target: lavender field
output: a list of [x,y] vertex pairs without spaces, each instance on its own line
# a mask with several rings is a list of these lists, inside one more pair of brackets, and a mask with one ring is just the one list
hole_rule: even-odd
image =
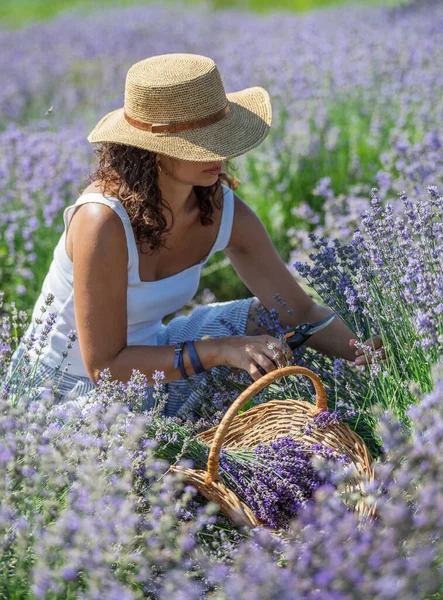
[[[88,168],[95,157],[85,137],[102,113],[122,105],[125,73],[132,63],[152,54],[185,51],[211,56],[216,61],[228,91],[258,83],[268,89],[273,103],[273,126],[264,144],[236,161],[241,184],[236,192],[255,208],[269,230],[279,251],[290,266],[306,242],[302,229],[317,224],[319,233],[349,236],[362,210],[369,205],[372,186],[395,199],[400,191],[415,194],[441,182],[441,133],[439,125],[442,109],[442,48],[438,41],[443,9],[436,4],[419,3],[415,6],[391,8],[362,7],[324,10],[301,16],[261,16],[250,13],[218,12],[216,19],[209,10],[185,10],[181,19],[172,18],[175,9],[160,5],[107,10],[85,20],[67,14],[54,21],[0,34],[0,65],[5,83],[0,95],[1,147],[8,150],[1,155],[1,228],[4,233],[0,254],[1,279],[7,307],[13,298],[20,309],[28,309],[39,290],[62,227],[61,209],[85,186]],[[247,296],[247,291],[220,257],[212,258],[221,270],[211,264],[202,278],[201,289],[210,288],[220,299]],[[157,25],[145,35],[151,20]]]
[[[17,30],[0,29],[0,202],[0,486],[0,592],[4,599],[117,599],[311,600],[410,599],[443,600],[443,474],[443,131],[443,4],[419,0],[397,6],[353,5],[291,15],[212,10],[208,5],[180,8],[159,4],[101,10],[86,17],[76,10]],[[314,463],[316,474],[308,469],[304,449],[280,445],[257,471],[259,456],[226,454],[223,465],[225,479],[248,490],[249,500],[271,525],[250,530],[233,523],[167,469],[174,461],[205,466],[206,451],[194,435],[218,423],[241,389],[252,383],[246,372],[232,385],[220,375],[209,378],[197,402],[179,417],[167,418],[136,410],[148,382],[138,371],[127,385],[111,380],[106,372],[83,406],[58,404],[49,384],[42,397],[33,386],[32,370],[25,357],[18,369],[19,388],[12,385],[7,365],[25,329],[63,229],[63,208],[76,200],[94,163],[94,152],[85,138],[101,115],[122,105],[127,68],[150,55],[185,51],[210,56],[217,64],[228,92],[259,84],[269,90],[273,108],[273,127],[262,145],[234,161],[241,184],[235,191],[257,211],[292,274],[320,301],[331,307],[362,340],[379,333],[387,352],[386,362],[373,355],[371,364],[360,368],[302,345],[290,363],[308,367],[321,377],[328,395],[328,418],[318,429],[343,421],[364,440],[375,462],[375,480],[365,482],[366,504],[377,508],[372,518],[353,511],[344,503],[348,470],[330,467],[323,449]],[[182,312],[208,302],[251,296],[226,258],[216,254],[203,272],[197,296]],[[310,381],[295,377],[271,386],[253,399],[251,407],[277,398],[300,398],[314,402]],[[294,495],[275,466],[286,459],[287,471],[309,501],[292,502],[284,528],[271,519]],[[55,318],[49,297],[43,310],[46,326],[42,335],[27,346],[44,347]],[[152,374],[159,403],[167,401],[161,394],[162,372]],[[281,333],[277,318],[267,315],[270,332]],[[296,474],[303,469],[307,476],[299,484]],[[247,483],[241,470],[253,472]],[[70,353],[61,360],[62,372]]]

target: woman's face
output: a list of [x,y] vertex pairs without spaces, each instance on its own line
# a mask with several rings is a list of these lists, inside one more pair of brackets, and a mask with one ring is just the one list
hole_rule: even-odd
[[[191,185],[206,186],[210,186],[216,182],[223,166],[223,160],[208,162],[202,162],[186,161],[162,155],[159,155],[159,163],[161,167],[161,172],[179,182]],[[211,169],[219,169],[218,172],[207,172]]]

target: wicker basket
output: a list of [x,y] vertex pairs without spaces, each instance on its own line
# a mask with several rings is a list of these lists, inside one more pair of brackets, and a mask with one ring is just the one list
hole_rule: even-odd
[[[308,420],[322,412],[327,410],[327,399],[324,387],[319,377],[309,369],[301,366],[288,366],[273,371],[265,375],[245,389],[229,408],[218,426],[201,433],[196,436],[210,446],[207,470],[190,469],[179,466],[171,466],[171,471],[184,474],[185,481],[198,489],[203,496],[219,505],[221,511],[238,524],[254,527],[264,524],[257,518],[249,507],[239,499],[237,495],[223,484],[218,473],[219,456],[222,446],[227,449],[251,448],[262,442],[268,442],[282,436],[291,435],[307,444],[322,443],[336,451],[346,454],[356,471],[348,485],[348,490],[359,494],[359,500],[354,508],[362,513],[372,514],[375,507],[369,508],[364,501],[362,490],[362,481],[365,476],[372,480],[373,472],[371,467],[372,459],[363,440],[343,422],[314,430],[313,434],[300,436],[299,430]],[[270,384],[280,378],[296,374],[306,375],[313,382],[316,394],[316,405],[301,400],[280,400],[270,401],[250,409],[239,415],[238,411],[257,393]]]

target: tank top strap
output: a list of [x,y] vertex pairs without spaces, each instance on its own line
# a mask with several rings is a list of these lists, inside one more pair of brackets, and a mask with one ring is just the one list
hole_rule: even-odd
[[221,221],[217,239],[210,254],[211,255],[217,251],[225,249],[229,241],[232,231],[234,212],[234,191],[228,186],[222,184],[224,194],[223,205],[223,209]]
[[123,223],[125,231],[128,250],[128,270],[132,269],[137,264],[138,254],[136,243],[129,216],[121,203],[118,199],[105,195],[99,192],[92,192],[81,195],[73,205],[66,207],[63,213],[63,217],[66,231],[76,208],[81,205],[88,203],[99,203],[107,205],[119,215]]

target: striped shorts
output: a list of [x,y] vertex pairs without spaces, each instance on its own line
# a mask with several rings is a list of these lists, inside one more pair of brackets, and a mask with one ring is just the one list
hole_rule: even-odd
[[[180,315],[171,319],[167,325],[163,324],[158,334],[157,345],[174,345],[180,341],[201,339],[203,336],[220,337],[235,335],[245,335],[248,319],[248,315],[251,304],[255,297],[224,302],[219,302],[198,306],[188,315]],[[191,376],[186,380],[182,379],[162,384],[160,391],[168,396],[164,415],[169,416],[180,416],[180,411],[195,401],[206,381],[205,373]],[[59,384],[55,396],[57,402],[71,402],[80,406],[87,400],[88,394],[97,386],[87,377],[71,375],[67,372],[63,374],[63,378]],[[37,396],[48,388],[48,380],[57,380],[60,376],[53,368],[39,361],[33,381],[33,386],[38,388]],[[142,403],[142,410],[148,410],[154,407],[155,401],[151,384]],[[19,344],[14,354],[8,371],[9,377],[23,352],[23,344]],[[218,366],[211,370],[223,371],[226,375],[232,368],[225,366]]]

